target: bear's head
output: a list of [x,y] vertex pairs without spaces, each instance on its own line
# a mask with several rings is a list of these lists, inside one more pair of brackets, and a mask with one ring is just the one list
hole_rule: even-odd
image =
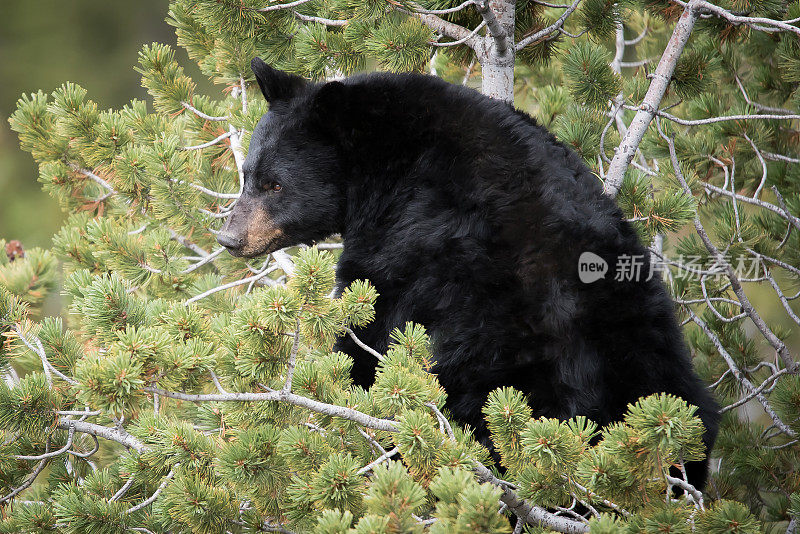
[[320,109],[321,99],[331,102],[344,87],[342,83],[308,84],[303,78],[277,70],[255,57],[251,65],[262,93],[270,105],[269,112],[262,117],[254,130],[244,165],[244,188],[216,239],[235,256],[253,257],[289,246],[321,239],[340,230],[344,210],[343,183],[335,139],[324,126],[325,118]]

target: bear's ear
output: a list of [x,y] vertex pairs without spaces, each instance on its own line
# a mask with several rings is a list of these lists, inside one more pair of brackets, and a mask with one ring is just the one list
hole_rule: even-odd
[[317,93],[315,100],[315,107],[317,111],[324,113],[331,113],[338,110],[346,109],[349,105],[349,101],[347,97],[348,89],[346,85],[339,81],[331,81],[324,84]]
[[289,100],[299,92],[307,82],[304,79],[296,75],[291,74],[272,68],[259,58],[256,57],[251,60],[251,68],[255,76],[259,86],[266,100],[271,103],[281,100]]
[[312,116],[316,121],[319,128],[335,137],[341,142],[348,138],[356,125],[357,113],[353,113],[351,96],[352,88],[339,81],[330,81],[321,86],[315,96],[312,105]]

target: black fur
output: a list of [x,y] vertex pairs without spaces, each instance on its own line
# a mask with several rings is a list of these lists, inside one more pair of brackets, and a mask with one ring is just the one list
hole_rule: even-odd
[[[649,270],[649,255],[614,202],[602,194],[600,183],[578,156],[528,116],[472,90],[423,75],[368,74],[322,85],[297,86],[292,96],[276,100],[255,131],[246,164],[247,197],[262,204],[286,233],[280,247],[340,232],[346,245],[336,271],[340,288],[357,279],[369,279],[379,291],[375,322],[355,333],[378,351],[385,351],[390,331],[412,320],[426,326],[433,340],[437,374],[448,395],[447,407],[455,418],[476,428],[479,439],[489,442],[481,409],[489,392],[500,386],[513,386],[528,395],[534,414],[562,418],[583,414],[602,425],[620,419],[629,403],[654,392],[669,392],[697,406],[707,430],[704,441],[710,450],[717,432],[717,405],[692,370],[689,353],[665,289],[659,281],[614,282],[613,270],[620,255],[642,255]],[[337,347],[354,357],[354,382],[367,388],[373,381],[376,360],[345,337]],[[588,285],[578,280],[578,256],[585,251],[595,252],[609,263],[611,275]],[[706,477],[706,462],[689,467],[691,482],[702,488]],[[277,179],[284,186],[279,194],[263,193],[258,184]]]

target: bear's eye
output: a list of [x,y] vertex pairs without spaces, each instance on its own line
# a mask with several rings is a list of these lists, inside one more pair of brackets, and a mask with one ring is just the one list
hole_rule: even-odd
[[282,188],[281,184],[277,182],[269,182],[264,185],[264,190],[276,192],[280,191]]

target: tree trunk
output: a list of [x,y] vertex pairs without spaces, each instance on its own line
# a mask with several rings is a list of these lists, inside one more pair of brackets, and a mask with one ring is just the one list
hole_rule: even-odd
[[[489,31],[483,40],[483,50],[476,50],[482,69],[482,93],[488,96],[508,102],[513,105],[514,95],[514,64],[515,58],[514,39],[515,17],[515,4],[513,0],[488,0],[488,7],[495,17],[500,28],[504,35],[496,35]],[[490,29],[495,25],[489,24]]]
[[482,65],[482,92],[486,95],[513,104],[514,94],[514,67],[512,58],[510,65],[486,61]]

